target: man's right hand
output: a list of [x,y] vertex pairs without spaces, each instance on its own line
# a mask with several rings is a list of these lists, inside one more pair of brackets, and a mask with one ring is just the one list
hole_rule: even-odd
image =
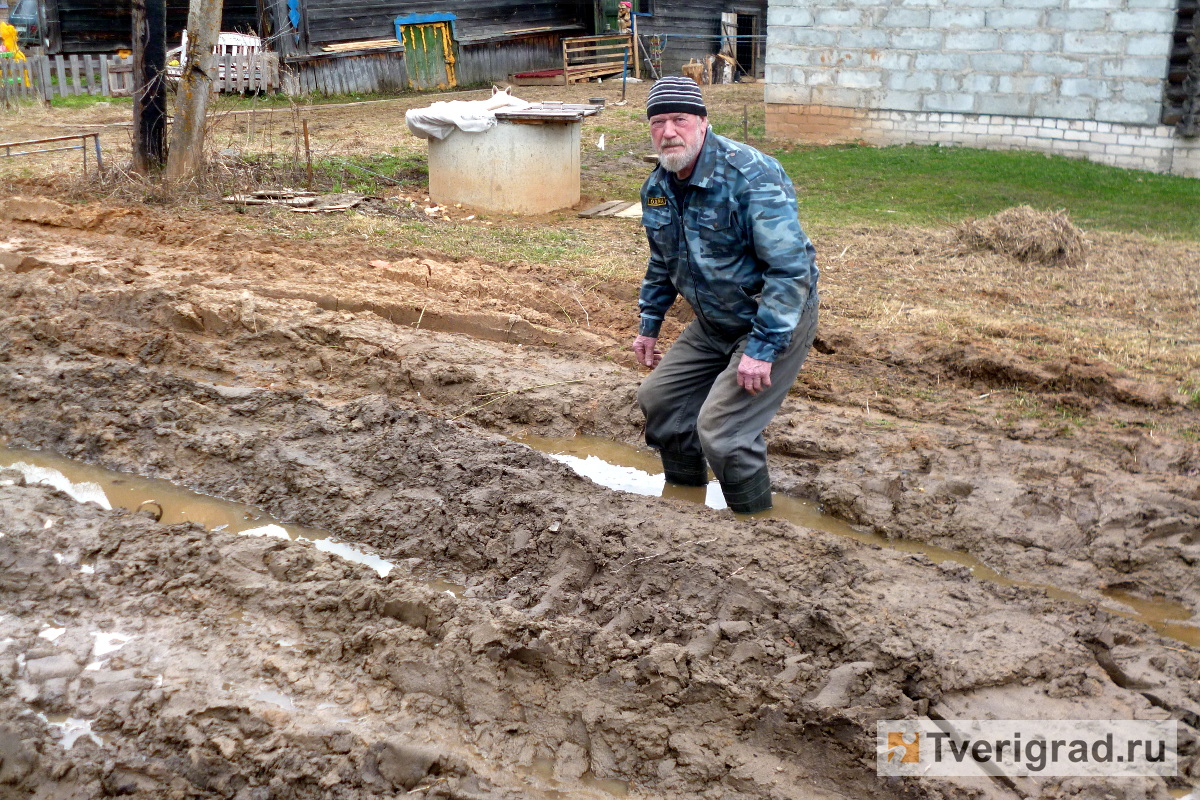
[[662,352],[656,348],[657,337],[650,337],[642,335],[638,335],[633,344],[633,349],[639,363],[652,369],[662,360]]

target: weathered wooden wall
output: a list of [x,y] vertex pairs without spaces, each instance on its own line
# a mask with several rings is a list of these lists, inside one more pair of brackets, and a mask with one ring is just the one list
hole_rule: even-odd
[[516,72],[530,71],[561,66],[562,58],[561,33],[548,33],[517,38],[460,44],[458,64],[458,82],[465,85],[501,80]]
[[397,16],[442,12],[451,12],[457,15],[456,34],[461,41],[470,41],[510,31],[578,25],[581,21],[577,2],[558,2],[554,0],[527,0],[521,3],[510,0],[483,0],[451,2],[447,0],[306,0],[307,32],[311,44],[381,38],[395,35],[394,21]]
[[663,56],[664,74],[680,74],[680,66],[693,58],[702,63],[706,56],[719,51],[720,22],[723,11],[759,15],[759,34],[766,34],[767,0],[748,0],[744,2],[732,2],[725,0],[654,0],[652,16],[637,18],[638,32],[644,38],[653,34],[665,34],[669,36]]
[[319,93],[326,94],[340,94],[378,92],[398,92],[409,86],[403,53],[383,52],[289,60],[284,71],[283,84],[285,92],[291,95]]
[[[64,53],[112,53],[118,50],[131,48],[132,10],[131,0],[43,0],[51,54]],[[221,27],[222,31],[260,32],[259,0],[225,0]],[[167,0],[167,28],[168,46],[179,43],[181,31],[187,26],[188,0]]]

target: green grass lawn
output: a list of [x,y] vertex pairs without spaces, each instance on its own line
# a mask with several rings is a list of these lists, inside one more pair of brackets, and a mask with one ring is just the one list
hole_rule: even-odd
[[116,97],[84,94],[80,95],[56,96],[51,99],[51,106],[55,108],[74,109],[84,109],[99,106],[124,106],[132,109],[132,97]]
[[889,222],[932,226],[956,223],[966,218],[989,215],[1024,203],[1043,210],[1065,209],[1076,223],[1084,228],[1135,232],[1179,239],[1200,240],[1200,180],[1116,168],[1079,160],[1028,152],[918,146],[873,147],[857,146],[791,148],[774,152],[798,187],[801,219],[806,223],[836,227],[848,224]]

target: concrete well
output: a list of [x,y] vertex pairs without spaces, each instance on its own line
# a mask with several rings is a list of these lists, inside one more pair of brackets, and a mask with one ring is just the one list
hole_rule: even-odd
[[500,120],[493,128],[481,133],[455,131],[443,140],[431,139],[429,145],[429,183],[431,199],[442,204],[458,203],[485,211],[527,215],[539,214],[573,206],[580,201],[580,122],[557,121],[532,124],[517,123]]

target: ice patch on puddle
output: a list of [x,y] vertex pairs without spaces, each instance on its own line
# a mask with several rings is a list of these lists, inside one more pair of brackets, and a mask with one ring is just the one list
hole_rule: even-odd
[[36,484],[49,486],[65,493],[80,503],[92,502],[109,511],[112,507],[103,488],[97,483],[89,481],[74,483],[59,470],[18,461],[6,467],[21,473],[28,484]]
[[380,577],[387,577],[396,565],[377,556],[358,549],[346,543],[325,539],[311,540],[316,548],[321,551],[337,555],[346,560],[365,565],[374,569]]
[[347,543],[319,537],[310,537],[291,534],[285,527],[275,524],[269,524],[241,531],[241,535],[252,536],[263,536],[291,540],[311,542],[318,550],[338,556],[348,561],[365,565],[372,568],[381,577],[387,577],[396,565],[376,555],[367,552]]
[[[114,504],[134,511],[151,504],[159,507],[159,522],[195,522],[212,531],[226,531],[243,535],[311,542],[319,550],[371,568],[381,577],[387,577],[397,565],[352,544],[335,540],[325,531],[267,521],[260,525],[254,522],[267,516],[258,509],[197,494],[168,483],[81,465],[62,466],[60,457],[39,452],[9,451],[0,445],[0,467],[21,473],[27,483],[46,485],[64,492],[78,502],[93,502],[105,509],[112,509]],[[94,566],[81,564],[78,571],[83,574],[94,574]],[[67,564],[69,557],[57,553],[53,555],[58,564]],[[77,466],[80,471],[74,482],[68,477]],[[55,520],[47,519],[46,528],[55,524]],[[2,465],[9,458],[15,459],[11,465]]]
[[104,745],[103,739],[92,731],[92,721],[88,719],[39,715],[52,727],[58,729],[61,733],[60,744],[64,750],[70,750],[78,740],[84,737],[88,737],[96,744],[100,746]]
[[[646,496],[662,496],[665,483],[664,474],[652,474],[638,468],[613,464],[591,454],[583,458],[563,453],[546,453],[550,458],[565,464],[578,474],[608,488]],[[727,507],[717,482],[713,481],[706,486],[705,505],[719,510]]]
[[136,637],[120,633],[96,632],[92,634],[95,638],[92,656],[97,659],[121,649],[126,644]]
[[287,530],[281,526],[276,524],[266,525],[242,531],[241,535],[247,536],[268,537],[278,538],[288,540],[292,539]]
[[298,709],[290,697],[280,692],[272,690],[263,690],[251,695],[250,699],[271,704],[287,711],[294,711]]

